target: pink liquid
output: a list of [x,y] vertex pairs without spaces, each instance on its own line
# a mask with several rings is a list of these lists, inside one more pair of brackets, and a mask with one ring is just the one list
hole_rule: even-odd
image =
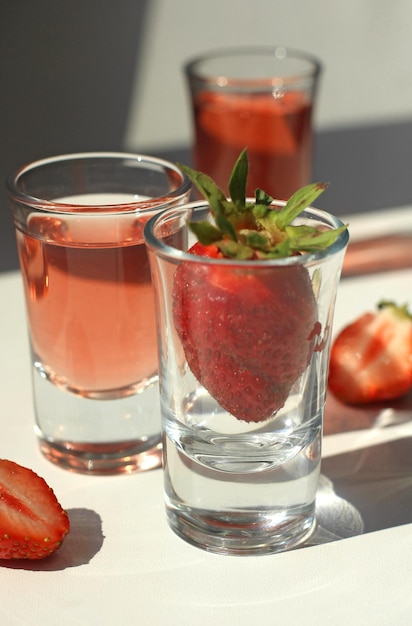
[[234,164],[242,149],[247,147],[249,160],[249,174],[247,194],[253,196],[256,188],[259,187],[277,199],[288,199],[297,189],[310,182],[312,155],[312,139],[311,122],[312,106],[303,92],[286,92],[282,97],[276,98],[269,94],[241,95],[200,92],[195,100],[195,121],[196,137],[194,158],[196,169],[208,174],[227,192],[227,183]]
[[154,304],[148,259],[142,233],[143,222],[129,217],[121,221],[115,218],[60,217],[45,217],[31,216],[29,224],[32,236],[17,231],[17,239],[26,296],[28,320],[32,346],[37,358],[50,373],[51,379],[75,389],[84,394],[127,387],[153,375],[157,369],[156,341]]

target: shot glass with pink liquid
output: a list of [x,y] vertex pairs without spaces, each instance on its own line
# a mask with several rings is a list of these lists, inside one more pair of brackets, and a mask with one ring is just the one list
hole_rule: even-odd
[[254,46],[223,49],[208,53],[188,61],[184,68],[190,95],[190,104],[194,125],[193,159],[195,169],[210,175],[218,185],[225,189],[234,163],[241,150],[247,147],[250,165],[247,194],[253,197],[255,189],[259,187],[278,199],[288,199],[297,189],[311,182],[313,154],[313,113],[321,70],[321,63],[309,54],[288,49],[282,46]]
[[156,330],[153,293],[143,231],[144,223],[158,211],[185,202],[190,194],[190,181],[177,167],[163,160],[134,154],[112,153],[82,153],[65,155],[41,160],[21,168],[7,183],[15,227],[25,297],[30,345],[36,433],[42,453],[52,462],[74,471],[105,474],[144,470],[159,466],[161,461],[160,417],[158,391]]

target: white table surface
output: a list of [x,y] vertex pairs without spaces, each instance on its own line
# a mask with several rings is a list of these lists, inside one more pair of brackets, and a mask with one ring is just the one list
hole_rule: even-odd
[[[72,529],[61,550],[49,559],[36,563],[0,564],[0,624],[5,626],[24,625],[56,626],[128,624],[193,626],[271,624],[407,626],[412,625],[412,402],[401,403],[395,414],[389,409],[368,417],[368,428],[362,428],[353,414],[340,433],[335,430],[331,413],[324,438],[322,475],[340,486],[339,502],[346,504],[342,494],[348,494],[348,511],[358,511],[365,523],[365,533],[272,556],[230,557],[208,554],[183,542],[168,529],[163,508],[161,469],[144,474],[109,477],[95,477],[73,474],[52,465],[40,455],[33,432],[33,416],[29,362],[22,291],[18,272],[0,274],[0,344],[3,357],[0,362],[0,455],[32,468],[47,480],[70,515]],[[412,268],[343,280],[338,292],[334,331],[384,297],[412,303]],[[371,222],[374,234],[397,228],[399,224],[412,226],[412,211],[409,207],[350,219],[353,239],[369,231]]]

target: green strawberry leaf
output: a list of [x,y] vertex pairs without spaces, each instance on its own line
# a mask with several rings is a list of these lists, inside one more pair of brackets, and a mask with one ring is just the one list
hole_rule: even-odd
[[337,229],[320,231],[314,228],[308,231],[307,227],[302,228],[299,226],[288,226],[285,230],[292,250],[309,252],[328,248],[334,243],[341,233],[347,229],[347,224]]
[[261,205],[268,207],[272,204],[273,200],[273,198],[264,191],[258,188],[257,188],[255,192],[255,198],[256,206]]
[[182,164],[177,165],[183,170],[196,186],[199,191],[205,198],[208,202],[217,225],[226,236],[235,241],[237,240],[236,230],[226,215],[230,214],[231,210],[231,204],[227,199],[224,193],[216,184],[211,177]]
[[407,319],[412,321],[412,314],[409,310],[407,302],[402,305],[398,305],[395,301],[383,300],[377,304],[378,311],[383,309],[388,308],[393,312],[391,313],[400,319]]
[[258,251],[257,256],[262,259],[281,258],[285,258],[291,256],[292,252],[291,245],[289,240],[285,239],[276,245],[265,251]]
[[245,245],[240,244],[234,241],[223,240],[221,241],[216,243],[216,244],[225,257],[230,258],[244,260],[251,259],[255,256],[255,252],[252,248]]
[[241,234],[245,241],[247,245],[255,249],[261,249],[263,250],[269,246],[270,242],[268,237],[257,231],[247,230],[241,230]]
[[186,165],[178,163],[178,167],[184,171],[200,192],[208,201],[212,198],[216,201],[220,202],[222,206],[226,206],[228,203],[227,199],[224,193],[213,180],[211,177],[195,170]]
[[255,219],[258,223],[265,218],[272,209],[268,208],[268,206],[263,204],[257,204],[252,208],[252,212]]
[[259,225],[271,234],[274,242],[282,241],[285,237],[286,227],[323,192],[327,185],[326,183],[313,183],[302,188],[293,194],[284,207],[279,210],[267,207],[265,212],[261,207],[263,205],[256,205],[254,209],[255,218]]
[[317,198],[327,187],[329,183],[312,183],[300,189],[294,193],[283,208],[275,214],[276,223],[279,229],[283,230],[305,209],[313,203]]
[[244,149],[239,156],[232,171],[228,186],[230,196],[236,208],[239,210],[245,209],[246,203],[246,186],[248,174],[248,161],[246,148]]
[[285,227],[285,231],[289,238],[307,237],[307,238],[312,236],[319,232],[316,227],[304,224],[299,225],[292,225]]
[[219,195],[212,194],[209,199],[209,204],[215,220],[217,227],[227,236],[231,239],[235,241],[237,240],[237,235],[236,230],[230,219],[226,216],[225,205],[223,204]]
[[201,222],[193,222],[189,224],[189,228],[195,235],[200,243],[204,245],[209,245],[214,243],[222,239],[223,233],[209,222],[205,221]]

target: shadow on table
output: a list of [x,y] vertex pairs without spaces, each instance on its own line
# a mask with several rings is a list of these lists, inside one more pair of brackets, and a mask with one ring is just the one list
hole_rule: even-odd
[[92,510],[81,508],[76,509],[69,509],[67,512],[69,516],[71,528],[61,548],[49,557],[41,560],[20,560],[0,561],[0,565],[12,569],[23,569],[29,571],[57,571],[88,564],[92,559],[100,550],[103,544],[104,538],[102,530],[102,524],[100,516]]
[[[386,442],[324,458],[322,462],[322,473],[317,501],[318,530],[310,540],[310,545],[315,545],[360,534],[412,523],[412,436],[391,439]],[[337,435],[341,433],[353,431],[369,431],[392,428],[400,424],[412,422],[412,391],[402,398],[390,404],[378,404],[365,407],[350,407],[342,404],[329,393],[326,407],[324,429],[325,435]]]
[[327,458],[322,461],[322,472],[332,483],[335,494],[349,503],[357,510],[363,521],[364,532],[369,532],[406,524],[412,522],[412,437],[408,437]]
[[339,433],[376,428],[385,428],[397,425],[404,422],[412,421],[412,388],[409,393],[402,397],[389,403],[382,402],[361,406],[353,406],[345,405],[335,398],[331,392],[328,393],[325,410],[324,425],[324,435],[341,434]]

